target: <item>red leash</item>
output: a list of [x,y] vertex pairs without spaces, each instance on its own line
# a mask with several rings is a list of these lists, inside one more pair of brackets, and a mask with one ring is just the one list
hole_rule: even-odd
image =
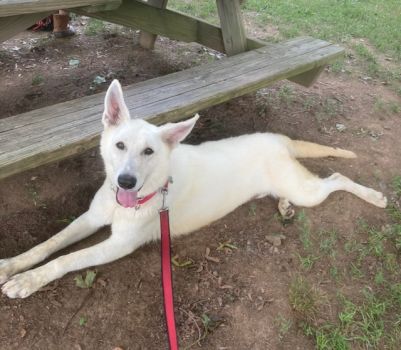
[[169,214],[168,207],[165,206],[165,198],[167,194],[168,183],[162,188],[163,204],[159,212],[160,217],[161,239],[161,266],[162,282],[164,301],[164,307],[166,323],[168,334],[170,350],[178,350],[178,343],[175,319],[174,310],[174,304],[172,278],[171,259],[170,237]]

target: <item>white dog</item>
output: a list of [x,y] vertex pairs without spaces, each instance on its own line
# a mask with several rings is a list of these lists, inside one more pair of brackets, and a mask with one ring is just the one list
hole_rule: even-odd
[[[330,156],[352,158],[356,156],[352,152],[301,141],[294,141],[282,135],[262,133],[231,138],[219,141],[204,143],[198,146],[184,145],[179,143],[190,133],[199,115],[183,122],[171,123],[158,127],[140,119],[131,119],[124,101],[120,84],[115,79],[106,93],[103,119],[104,129],[101,139],[101,153],[104,160],[106,175],[105,182],[96,194],[88,211],[55,236],[24,253],[13,258],[0,260],[0,283],[4,284],[2,291],[11,298],[24,298],[50,282],[72,271],[113,261],[130,253],[145,243],[160,238],[158,212],[162,205],[162,195],[160,191],[170,176],[174,179],[168,190],[167,204],[170,209],[171,233],[175,236],[193,231],[222,217],[250,199],[269,195],[279,198],[279,211],[286,219],[294,214],[291,204],[308,207],[321,203],[330,193],[340,190],[351,192],[362,199],[381,208],[386,207],[387,201],[382,193],[355,183],[343,175],[336,173],[327,178],[322,179],[312,174],[297,161],[297,157],[323,157]],[[111,224],[112,235],[97,245],[60,257],[34,269],[22,272],[41,262],[53,253],[92,234],[101,227]]]

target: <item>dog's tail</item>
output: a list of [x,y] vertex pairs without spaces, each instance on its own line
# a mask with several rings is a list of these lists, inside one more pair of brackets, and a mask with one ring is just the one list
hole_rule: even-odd
[[315,158],[326,157],[333,156],[331,157],[354,158],[358,157],[354,152],[338,148],[334,148],[309,142],[297,140],[291,140],[289,147],[292,155],[296,158]]

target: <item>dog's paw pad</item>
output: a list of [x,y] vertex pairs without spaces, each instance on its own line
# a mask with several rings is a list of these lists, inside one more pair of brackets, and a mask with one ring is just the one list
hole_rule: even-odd
[[283,217],[284,220],[290,220],[294,217],[295,213],[295,210],[292,206],[288,208],[287,209],[284,214]]

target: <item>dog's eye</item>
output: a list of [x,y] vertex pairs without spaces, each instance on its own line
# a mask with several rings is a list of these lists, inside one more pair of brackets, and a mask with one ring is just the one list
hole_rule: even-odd
[[117,148],[121,150],[124,150],[125,148],[125,144],[122,142],[117,142],[116,145]]
[[153,149],[152,149],[148,147],[149,148],[146,148],[143,152],[144,155],[150,155],[154,153]]

